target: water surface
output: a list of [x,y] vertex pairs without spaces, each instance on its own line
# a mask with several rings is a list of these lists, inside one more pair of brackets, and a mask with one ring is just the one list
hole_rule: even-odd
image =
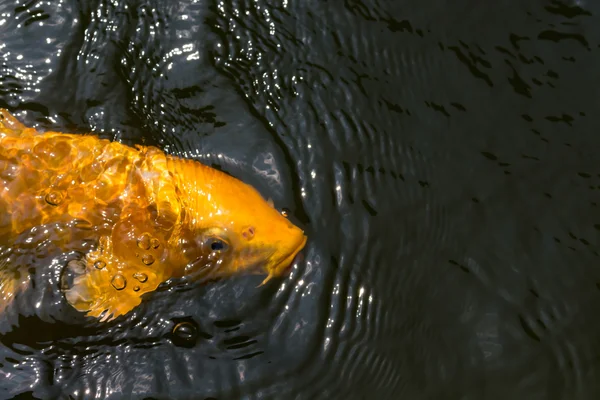
[[216,166],[256,186],[308,233],[304,259],[295,265],[289,277],[257,289],[262,277],[242,277],[207,285],[153,293],[132,316],[107,327],[84,323],[62,303],[53,285],[68,254],[58,254],[48,245],[23,255],[38,286],[0,320],[0,398],[22,398],[299,399],[595,399],[599,397],[600,221],[599,115],[600,7],[595,1],[478,2],[350,0],[340,1],[243,0],[237,1],[30,1],[0,3],[0,104],[37,128],[92,133],[131,144],[144,143]]

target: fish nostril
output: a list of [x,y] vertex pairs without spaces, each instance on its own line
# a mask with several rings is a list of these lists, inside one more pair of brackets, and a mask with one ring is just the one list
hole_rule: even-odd
[[242,232],[242,235],[245,239],[250,240],[254,237],[255,233],[255,230],[253,226],[248,226],[250,227],[246,227]]

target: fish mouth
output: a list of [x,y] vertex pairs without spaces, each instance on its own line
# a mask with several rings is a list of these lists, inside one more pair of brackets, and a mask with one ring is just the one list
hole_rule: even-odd
[[[248,273],[261,275],[265,273],[268,275],[259,286],[262,286],[273,278],[281,276],[288,272],[295,261],[301,257],[297,257],[307,242],[307,237],[303,235],[291,246],[286,249],[294,249],[291,251],[285,251],[281,257],[277,258],[278,253],[280,254],[283,252],[271,251],[259,251],[253,254],[251,261],[247,259],[235,268],[236,271],[245,271]],[[276,260],[270,262],[267,260]]]
[[297,257],[302,249],[303,249],[307,241],[306,235],[302,235],[301,239],[296,244],[293,251],[275,263],[268,271],[269,275],[275,276],[280,275],[287,271],[292,265],[294,261],[296,261]]

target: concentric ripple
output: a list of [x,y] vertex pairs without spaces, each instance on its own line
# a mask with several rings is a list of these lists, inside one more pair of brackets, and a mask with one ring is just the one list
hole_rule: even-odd
[[[88,243],[83,232],[67,254],[58,252],[54,243],[75,226],[45,226],[26,232],[11,246],[0,242],[0,269],[21,278],[24,289],[0,317],[0,399],[28,393],[37,398],[374,399],[598,399],[599,305],[600,188],[598,118],[598,7],[594,2],[551,0],[539,3],[414,2],[351,0],[342,2],[242,0],[126,1],[6,2],[0,6],[0,104],[35,124],[59,130],[93,132],[128,143],[156,144],[170,153],[200,160],[250,182],[307,231],[309,242],[287,278],[258,287],[263,277],[241,277],[198,287],[173,280],[147,296],[131,317],[103,326],[88,321],[66,306],[59,290],[61,271]],[[47,202],[61,202],[60,193],[48,193]]]

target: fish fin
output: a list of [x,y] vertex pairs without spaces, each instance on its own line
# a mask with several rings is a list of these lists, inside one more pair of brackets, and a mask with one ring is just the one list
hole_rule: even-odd
[[0,108],[0,131],[6,136],[18,137],[22,135],[23,131],[33,131],[33,129],[27,127],[22,123],[15,117],[6,109]]
[[[119,291],[110,283],[116,274],[111,274],[107,271],[98,271],[92,266],[84,264],[83,270],[78,271],[74,273],[75,277],[70,288],[64,288],[63,292],[68,303],[77,310],[86,314],[86,316],[97,318],[101,322],[107,322],[126,314],[136,307],[141,303],[141,297],[130,288],[125,287]],[[127,278],[121,275],[118,279],[126,282]],[[73,269],[73,264],[66,267]]]
[[73,260],[68,263],[61,276],[61,289],[68,303],[72,305],[76,309],[80,311],[88,311],[91,305],[94,301],[93,296],[97,294],[94,286],[89,284],[90,277],[87,273],[87,267],[85,261],[81,260]]
[[128,313],[140,304],[142,295],[155,289],[158,285],[156,276],[150,273],[145,274],[142,280],[136,278],[136,272],[117,259],[112,253],[108,237],[103,237],[103,247],[88,254],[84,260],[71,261],[66,267],[61,280],[61,288],[67,302],[77,310],[84,313],[88,316],[97,318],[101,322],[107,322]]
[[263,286],[272,279],[273,279],[275,275],[273,273],[269,272],[268,276],[256,287],[259,288]]

